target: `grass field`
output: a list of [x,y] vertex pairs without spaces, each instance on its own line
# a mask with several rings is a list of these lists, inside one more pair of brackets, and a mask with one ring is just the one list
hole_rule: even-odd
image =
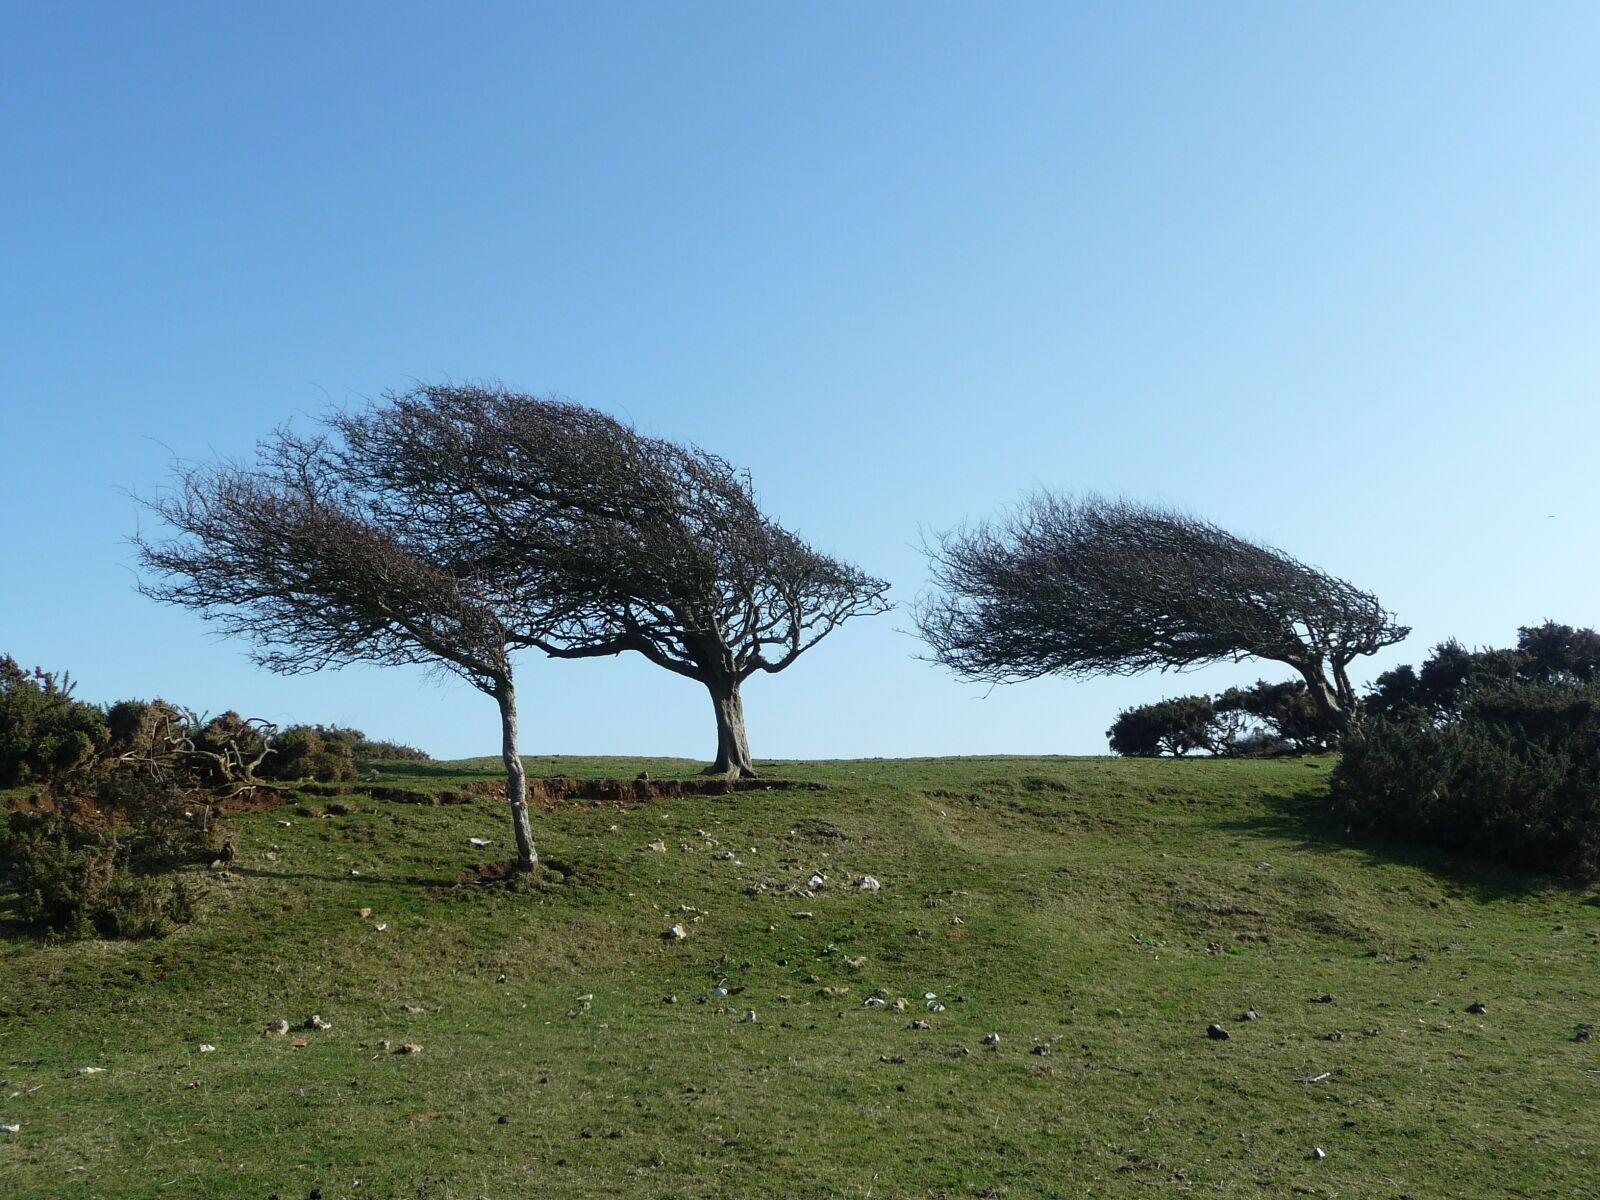
[[[574,800],[536,813],[536,837],[556,871],[522,890],[470,883],[477,867],[509,856],[509,823],[490,797],[442,807],[349,795],[331,817],[320,800],[241,817],[240,856],[227,870],[205,872],[206,919],[161,941],[47,945],[8,927],[0,946],[0,1123],[0,1196],[337,1198],[620,1197],[1107,1197],[1158,1194],[1361,1197],[1593,1197],[1600,1194],[1600,1039],[1577,1041],[1580,1024],[1600,1024],[1600,909],[1590,895],[1408,849],[1352,842],[1321,816],[1329,763],[970,758],[762,765],[770,777],[824,786],[622,805]],[[531,775],[682,778],[697,768],[688,762],[529,759]],[[384,783],[426,791],[493,777],[493,761],[383,768]],[[315,1012],[333,1028],[262,1037],[275,1018],[300,1026]],[[883,883],[876,894],[849,886],[866,873]]]

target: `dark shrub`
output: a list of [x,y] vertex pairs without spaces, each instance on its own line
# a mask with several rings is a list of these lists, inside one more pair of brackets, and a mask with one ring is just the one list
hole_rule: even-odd
[[347,735],[354,732],[331,727],[297,725],[285,729],[273,736],[271,743],[273,753],[267,757],[257,773],[263,778],[283,781],[314,780],[320,782],[342,782],[355,780],[357,776],[352,749],[357,740]]
[[1153,757],[1164,753],[1181,756],[1198,749],[1209,749],[1211,745],[1211,726],[1216,714],[1210,699],[1202,695],[1169,699],[1123,711],[1107,733],[1111,748],[1115,753],[1128,756]]
[[85,771],[109,737],[103,712],[95,706],[72,699],[71,679],[38,670],[27,671],[9,656],[0,656],[0,788],[45,781],[53,776]]
[[98,787],[94,808],[62,800],[53,812],[12,812],[0,837],[0,873],[20,897],[20,917],[55,936],[69,938],[97,935],[116,938],[158,936],[195,918],[194,886],[172,869],[227,853],[225,832],[169,785],[128,770],[107,776]]
[[1466,651],[1453,642],[1440,646],[1420,671],[1391,671],[1379,681],[1368,714],[1347,734],[1331,790],[1336,811],[1355,828],[1381,831],[1579,880],[1600,879],[1600,683],[1584,660],[1593,633],[1549,624],[1525,631],[1517,651]]

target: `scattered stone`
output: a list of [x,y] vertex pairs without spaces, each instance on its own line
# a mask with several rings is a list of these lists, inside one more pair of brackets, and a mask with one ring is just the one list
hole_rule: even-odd
[[385,931],[388,927],[387,923],[376,923],[374,927],[376,931],[381,932]]
[[798,911],[793,914],[794,919],[812,919],[814,914],[809,911]]
[[1412,953],[1409,957],[1409,961],[1419,963],[1428,961],[1428,955],[1420,951]]
[[294,1038],[290,1043],[293,1049],[298,1049],[305,1048],[309,1045],[307,1039],[303,1038]]
[[1326,1151],[1320,1147],[1314,1147],[1309,1157],[1314,1160],[1319,1161],[1327,1157]]
[[882,998],[876,997],[868,997],[864,1002],[865,1007],[877,1010],[882,1010],[886,1008],[886,1003]]
[[881,890],[881,882],[871,875],[864,875],[855,881],[855,885],[858,890],[869,892],[877,892]]
[[908,1060],[902,1055],[896,1055],[892,1056],[884,1055],[880,1055],[880,1063],[899,1065],[905,1064]]
[[362,919],[370,918],[373,910],[369,907],[362,907],[358,909],[358,916]]
[[688,935],[686,928],[681,924],[675,922],[663,935],[664,939],[672,941],[678,941],[686,939]]
[[931,1001],[937,999],[937,994],[930,992],[925,992],[924,996],[924,1000]]
[[725,861],[731,861],[736,857],[733,851],[722,851],[715,856],[718,860]]
[[830,985],[821,988],[819,994],[825,997],[840,997],[848,994],[850,990],[848,986],[840,985]]
[[331,1023],[326,1022],[320,1015],[314,1014],[305,1021],[305,1028],[316,1030],[329,1030],[333,1028]]
[[998,1046],[1001,1040],[1000,1035],[996,1032],[991,1032],[983,1037],[983,1044],[989,1046]]
[[931,1022],[921,1019],[916,1019],[911,1022],[910,1028],[915,1031],[930,1031],[932,1028]]
[[497,1119],[496,1123],[500,1125],[508,1125],[510,1122],[509,1116],[502,1114]]
[[1584,1043],[1591,1041],[1593,1028],[1590,1024],[1584,1023],[1577,1026],[1572,1040],[1575,1042]]
[[1344,1035],[1341,1031],[1336,1029],[1326,1035],[1326,1040],[1333,1041],[1338,1041],[1343,1040]]
[[1475,1002],[1467,1007],[1466,1011],[1471,1014],[1480,1015],[1487,1013],[1487,1006],[1481,1002]]
[[752,1009],[745,1012],[741,1023],[757,1023],[757,1015],[756,1011]]
[[263,1036],[269,1037],[286,1035],[289,1029],[289,1025],[287,1021],[283,1019],[278,1019],[267,1026],[263,1032]]
[[1208,1038],[1215,1040],[1227,1040],[1232,1036],[1228,1031],[1218,1024],[1213,1023],[1209,1025],[1206,1031]]
[[197,1050],[201,1053],[210,1053],[215,1052],[216,1048],[213,1044],[200,1043]]
[[1245,1021],[1254,1021],[1260,1019],[1259,1013],[1253,1009],[1248,1009],[1241,1015],[1241,1019]]
[[819,890],[825,885],[825,877],[818,873],[814,873],[807,882],[807,887],[813,891]]
[[421,1052],[423,1048],[420,1044],[412,1041],[405,1041],[398,1049],[396,1053],[408,1055],[416,1054]]
[[679,1001],[675,994],[669,994],[664,996],[662,1002],[665,1004],[675,1004]]
[[1335,1002],[1332,994],[1321,994],[1310,999],[1309,1003],[1317,1003],[1326,1004]]
[[1051,1052],[1051,1047],[1045,1043],[1034,1044],[1029,1053],[1036,1056],[1048,1056]]
[[94,1066],[85,1066],[77,1070],[75,1074],[79,1076],[87,1076],[105,1073],[107,1069]]
[[21,1132],[21,1124],[16,1124],[0,1123],[0,1133],[9,1134],[16,1134]]
[[844,960],[846,967],[852,970],[859,970],[867,964],[868,960],[867,956],[863,955],[862,956],[848,957]]
[[470,845],[480,848],[490,845],[490,839],[475,837],[468,837],[468,841]]
[[943,1003],[936,1001],[931,1001],[926,1006],[928,1011],[935,1013],[940,1013],[946,1011],[946,1007]]
[[657,841],[649,844],[648,847],[649,850],[657,853],[666,853],[667,847],[664,841]]
[[1374,1026],[1363,1030],[1364,1037],[1376,1037],[1380,1035],[1380,1030]]
[[963,1045],[957,1045],[951,1052],[951,1057],[961,1057],[970,1055],[971,1052],[969,1048]]
[[909,1002],[905,997],[895,998],[891,1006],[896,1012],[905,1012],[909,1007]]

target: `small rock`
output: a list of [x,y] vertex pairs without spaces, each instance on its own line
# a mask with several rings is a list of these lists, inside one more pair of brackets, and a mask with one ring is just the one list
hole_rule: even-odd
[[814,914],[809,911],[798,911],[793,914],[794,919],[812,919]]
[[16,1134],[21,1132],[21,1124],[15,1124],[0,1123],[0,1133],[9,1134]]
[[362,907],[358,909],[358,916],[363,919],[371,918],[372,910],[370,907]]
[[286,1035],[289,1029],[289,1025],[287,1021],[283,1019],[278,1019],[267,1026],[263,1032],[263,1036],[279,1036]]
[[868,997],[864,1002],[865,1007],[878,1010],[886,1009],[886,1003],[883,999],[876,997]]
[[675,994],[669,994],[664,996],[662,1002],[665,1004],[675,1004],[679,1001]]
[[1254,1021],[1259,1019],[1259,1013],[1253,1009],[1248,1009],[1241,1015],[1241,1019],[1245,1021]]
[[308,1044],[307,1039],[301,1038],[294,1038],[290,1043],[292,1048],[299,1049],[306,1048]]
[[1576,1028],[1573,1038],[1573,1042],[1585,1043],[1590,1041],[1592,1037],[1592,1026],[1588,1024],[1579,1024]]
[[468,841],[470,845],[481,848],[490,845],[490,839],[475,837],[468,837]]
[[381,932],[385,931],[388,927],[387,923],[376,923],[374,927],[376,931]]
[[647,848],[651,851],[659,853],[666,853],[667,847],[664,841],[657,841],[649,844]]
[[940,1013],[946,1011],[946,1007],[943,1003],[936,1001],[931,1001],[926,1006],[927,1010],[934,1013]]
[[720,998],[728,996],[730,992],[728,988],[724,986],[719,986],[711,989],[711,995]]
[[745,1012],[741,1023],[757,1023],[757,1017],[756,1011],[752,1009]]
[[688,935],[686,928],[681,924],[674,924],[662,935],[666,940],[677,941],[686,939]]
[[405,1041],[398,1049],[396,1053],[408,1055],[416,1054],[421,1052],[423,1048],[420,1044],[410,1041]]
[[200,1043],[197,1050],[201,1053],[210,1053],[215,1052],[216,1048],[213,1044]]
[[715,856],[718,860],[725,861],[729,861],[735,859],[735,854],[731,851],[723,851]]
[[907,998],[901,997],[895,999],[892,1003],[891,1007],[898,1012],[904,1012],[910,1007]]
[[1311,998],[1309,1002],[1326,1004],[1335,1002],[1332,994],[1322,994]]
[[1326,1040],[1333,1041],[1343,1040],[1344,1036],[1342,1031],[1336,1029],[1326,1035]]
[[1040,1043],[1033,1046],[1030,1053],[1036,1056],[1048,1056],[1051,1052],[1051,1048],[1048,1044]]
[[508,976],[504,973],[497,974],[496,983],[503,984],[507,982]]
[[823,986],[819,994],[826,997],[838,997],[846,995],[850,990],[848,986],[841,985]]
[[1481,1002],[1475,1002],[1467,1007],[1466,1011],[1471,1014],[1481,1015],[1487,1013],[1487,1006]]
[[305,1022],[305,1028],[316,1030],[327,1030],[332,1029],[332,1025],[324,1020],[320,1015],[314,1014]]
[[1314,1160],[1320,1161],[1327,1157],[1326,1151],[1320,1147],[1314,1147],[1309,1157]]
[[971,1051],[968,1047],[961,1045],[957,1045],[951,1052],[951,1057],[961,1057],[970,1055]]
[[1213,1023],[1209,1025],[1206,1031],[1208,1038],[1215,1040],[1227,1040],[1232,1036],[1228,1031],[1218,1024]]
[[863,956],[848,957],[844,960],[846,967],[852,970],[859,970],[867,964],[868,960],[867,956]]
[[825,883],[825,877],[820,874],[815,874],[808,880],[807,885],[809,889],[815,891],[821,889]]
[[1000,1035],[996,1032],[991,1032],[983,1037],[983,1044],[989,1046],[998,1046],[1001,1041]]
[[500,1125],[508,1125],[510,1122],[509,1116],[502,1114],[497,1119],[496,1123]]
[[882,886],[879,880],[870,875],[864,875],[855,881],[855,885],[858,890],[869,892],[876,892],[880,891]]
[[75,1074],[79,1076],[89,1076],[104,1073],[108,1069],[94,1066],[85,1066],[77,1070]]

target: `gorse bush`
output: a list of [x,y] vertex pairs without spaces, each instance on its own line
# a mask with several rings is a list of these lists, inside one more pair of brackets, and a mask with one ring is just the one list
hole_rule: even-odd
[[1517,649],[1468,651],[1452,641],[1439,646],[1419,670],[1408,666],[1389,672],[1376,682],[1366,713],[1346,737],[1331,789],[1335,811],[1354,828],[1388,833],[1578,880],[1600,879],[1600,635],[1549,623],[1521,630]]
[[345,782],[357,779],[353,748],[366,738],[358,731],[325,726],[295,725],[274,734],[269,745],[272,752],[263,762],[258,773],[264,779],[280,781],[314,780],[320,782]]
[[161,935],[196,918],[196,886],[173,869],[231,855],[230,833],[171,784],[125,769],[100,780],[92,805],[57,797],[57,807],[44,812],[12,811],[0,836],[0,876],[19,898],[20,918],[59,938],[96,936],[125,938]]
[[1298,680],[1273,684],[1260,681],[1248,688],[1232,688],[1215,697],[1199,696],[1177,697],[1123,711],[1107,733],[1112,752],[1127,756],[1151,757],[1165,754],[1179,756],[1198,751],[1229,757],[1322,752],[1330,747],[1335,732],[1318,709],[1305,682]]
[[37,669],[25,670],[11,656],[0,656],[0,788],[32,783],[84,770],[110,740],[105,715],[98,707],[72,699],[71,679]]

